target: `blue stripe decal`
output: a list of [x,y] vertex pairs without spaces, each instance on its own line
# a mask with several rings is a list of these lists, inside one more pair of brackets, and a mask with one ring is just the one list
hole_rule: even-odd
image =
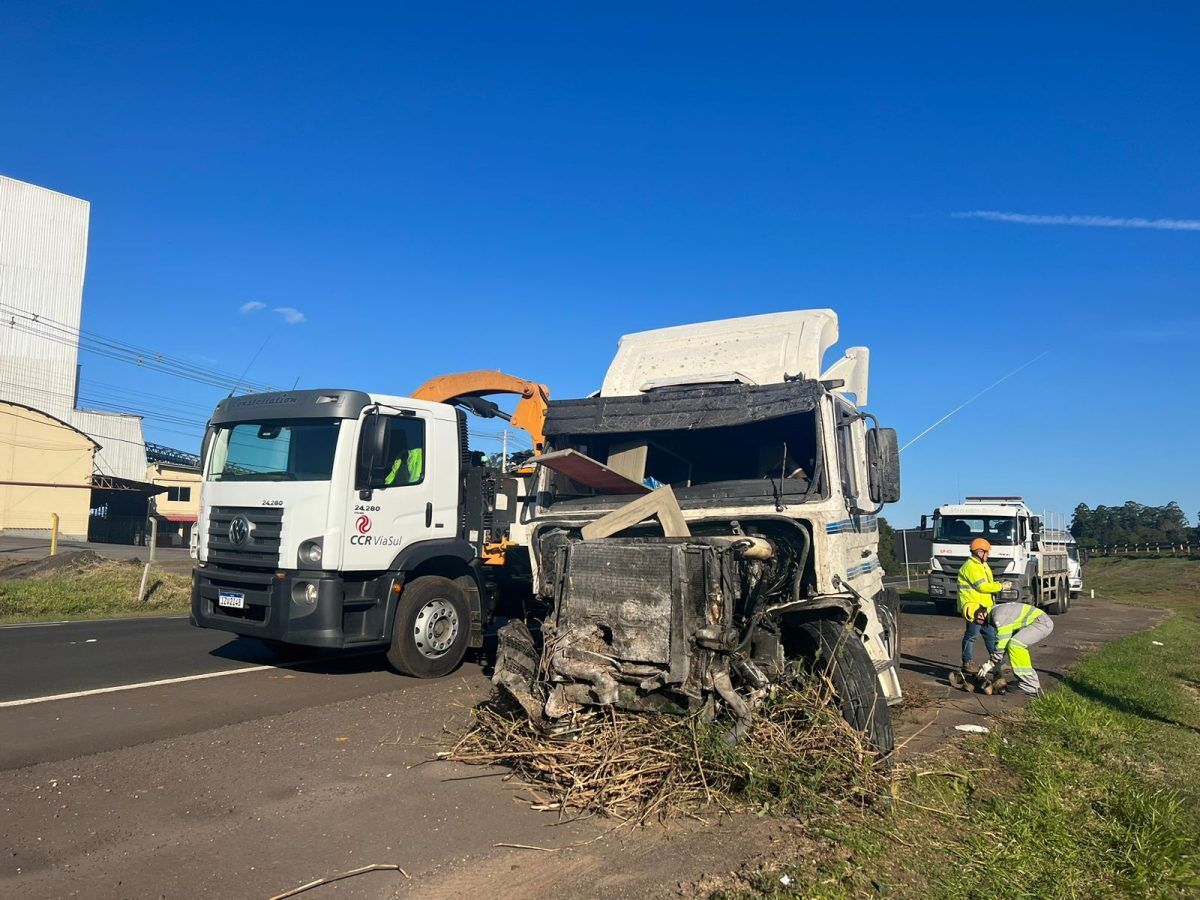
[[847,580],[852,580],[863,575],[865,575],[877,568],[882,568],[880,562],[876,559],[864,563],[850,567],[847,571],[846,576]]
[[852,532],[863,533],[869,533],[878,531],[878,517],[874,515],[867,515],[826,524],[826,534],[848,533]]

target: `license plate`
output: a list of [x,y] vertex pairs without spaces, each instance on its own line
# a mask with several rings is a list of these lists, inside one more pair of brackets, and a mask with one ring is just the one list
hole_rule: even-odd
[[229,591],[220,591],[218,598],[218,605],[222,607],[238,609],[245,609],[245,598],[243,592]]

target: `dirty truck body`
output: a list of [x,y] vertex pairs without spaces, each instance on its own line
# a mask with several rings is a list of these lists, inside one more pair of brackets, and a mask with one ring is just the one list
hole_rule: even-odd
[[[855,347],[829,371],[819,368],[824,351],[837,339],[837,318],[830,310],[812,310],[668,329],[625,337],[598,397],[550,403],[546,424],[548,452],[537,483],[537,511],[529,540],[536,593],[550,608],[539,642],[516,622],[502,629],[496,679],[550,721],[584,704],[682,712],[729,708],[742,729],[772,686],[818,664],[828,673],[848,719],[885,750],[892,746],[888,704],[900,701],[898,597],[882,585],[876,518],[883,504],[899,498],[895,432],[874,427],[857,406],[866,402],[868,353]],[[641,521],[603,538],[588,538],[585,531],[648,489],[670,492],[685,526],[663,527],[669,518]],[[629,479],[627,487],[588,487],[586,474],[553,469],[550,462],[568,449]]]
[[946,613],[961,613],[958,597],[958,571],[970,555],[970,542],[978,537],[988,540],[992,547],[989,562],[994,577],[1005,586],[997,598],[997,602],[1018,601],[1043,607],[1053,614],[1065,613],[1069,609],[1071,596],[1069,546],[1073,546],[1073,539],[1065,529],[1048,527],[1043,520],[1063,517],[1052,514],[1036,515],[1020,497],[998,497],[967,497],[964,503],[944,505],[935,510],[930,524],[932,545],[928,589],[930,598]]

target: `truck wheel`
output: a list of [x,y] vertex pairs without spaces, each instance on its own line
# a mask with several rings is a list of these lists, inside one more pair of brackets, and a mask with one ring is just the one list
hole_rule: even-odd
[[885,698],[879,689],[877,673],[869,654],[855,633],[838,621],[824,619],[800,624],[793,633],[795,639],[794,646],[812,672],[828,678],[845,719],[862,734],[872,748],[884,756],[894,750],[894,739],[889,709]]
[[438,576],[422,576],[404,585],[395,614],[391,645],[387,651],[388,662],[400,673],[420,678],[436,678],[450,673],[462,662],[467,649],[470,633],[470,611],[465,595],[452,580]]
[[1059,579],[1055,581],[1055,600],[1047,605],[1046,609],[1052,615],[1061,615],[1067,613],[1069,606],[1068,592],[1066,588],[1065,580]]

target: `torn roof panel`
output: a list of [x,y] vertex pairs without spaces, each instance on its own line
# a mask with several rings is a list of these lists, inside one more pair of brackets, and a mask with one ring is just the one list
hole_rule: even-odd
[[630,434],[667,431],[724,428],[809,412],[815,409],[825,390],[818,381],[803,380],[769,385],[728,384],[665,388],[634,396],[598,397],[550,402],[545,427],[546,435]]
[[832,309],[813,309],[749,316],[652,330],[623,336],[602,385],[600,396],[631,396],[667,383],[708,383],[733,379],[757,385],[782,383],[786,376],[820,377],[824,352],[838,340],[838,319]]

